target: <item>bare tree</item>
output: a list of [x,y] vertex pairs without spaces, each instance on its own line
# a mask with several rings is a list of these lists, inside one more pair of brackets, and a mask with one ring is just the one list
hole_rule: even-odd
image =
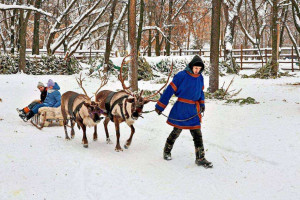
[[109,24],[108,29],[106,41],[106,48],[104,56],[104,63],[106,64],[105,71],[109,70],[108,69],[107,66],[109,62],[110,54],[112,46],[111,45],[111,36],[113,27],[113,23],[114,19],[115,11],[117,3],[118,0],[113,0],[111,8],[111,12],[109,20]]
[[129,72],[129,80],[131,87],[132,90],[134,91],[138,91],[138,72],[137,53],[136,33],[136,0],[129,0],[129,9],[128,13],[130,14],[128,16],[129,20],[128,25],[129,39],[128,37],[129,42],[129,46],[131,57],[130,67]]
[[219,45],[220,37],[220,22],[221,6],[221,2],[218,0],[212,0],[212,11],[211,26],[211,30],[213,30],[213,33],[211,33],[210,55],[210,61],[211,65],[210,67],[209,84],[210,92],[215,92],[219,87],[219,49],[220,43]]
[[[40,55],[39,54],[39,43],[40,45],[39,40],[40,40],[39,35],[40,18],[40,16],[41,14],[39,12],[35,12],[34,17],[34,24],[33,39],[32,50],[32,54]],[[35,5],[35,7],[39,9],[41,6],[41,0],[36,0]]]
[[238,16],[243,0],[239,0],[231,1],[223,0],[224,11],[226,23],[225,32],[225,36],[224,40],[225,44],[224,54],[225,58],[225,61],[228,67],[230,67],[233,71],[237,71],[237,67],[234,63],[232,51],[235,35],[235,31],[236,23],[238,19]]
[[278,4],[278,0],[272,0],[272,26],[271,24],[272,30],[272,50],[271,69],[271,75],[276,77],[278,73],[279,63],[278,65],[279,47],[279,25],[278,10],[279,12]]

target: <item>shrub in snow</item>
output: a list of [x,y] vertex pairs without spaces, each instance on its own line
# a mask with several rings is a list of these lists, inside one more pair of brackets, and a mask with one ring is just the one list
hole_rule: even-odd
[[254,78],[267,79],[272,78],[274,79],[278,77],[285,76],[294,76],[288,73],[290,72],[284,72],[280,70],[279,71],[277,77],[273,75],[272,76],[271,70],[272,72],[272,66],[270,62],[267,63],[267,64],[257,70],[254,74],[250,75],[242,75],[242,78]]
[[[53,55],[51,56],[43,55],[39,58],[31,58],[27,57],[26,60],[25,74],[42,75],[47,74],[68,75],[78,73],[81,69],[81,68],[78,62],[75,58],[71,58],[68,60],[66,60],[62,57],[57,57]],[[18,73],[19,68],[18,64],[19,64],[19,55],[4,54],[0,56],[0,74],[13,74]]]
[[249,104],[257,104],[260,102],[257,102],[254,98],[250,97],[245,98],[247,99],[244,98],[230,99],[225,102],[226,103],[239,103],[240,105]]
[[240,70],[240,65],[238,65],[235,61],[235,59],[233,59],[233,63],[232,67],[228,62],[225,61],[221,62],[219,68],[220,72],[225,73],[225,72],[231,74],[238,74]]
[[[144,81],[152,80],[153,78],[153,72],[151,66],[146,60],[145,58],[141,57],[139,57],[138,60],[138,80],[146,80]],[[98,72],[96,72],[100,69],[101,70],[104,66],[104,57],[99,57],[95,59],[94,59],[89,63],[91,66],[89,70],[90,72],[90,76],[96,76],[97,78]],[[110,60],[108,66],[109,64],[108,69],[109,73],[113,74],[113,75],[117,76],[119,75],[119,71],[121,66],[114,65],[114,63]],[[128,69],[129,63],[128,61],[124,63],[123,71],[123,75],[129,74],[128,73]]]

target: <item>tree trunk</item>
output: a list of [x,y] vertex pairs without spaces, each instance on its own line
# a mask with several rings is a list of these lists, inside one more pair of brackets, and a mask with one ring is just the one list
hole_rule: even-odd
[[[148,26],[152,26],[153,15],[154,9],[153,2],[149,2],[149,18],[148,16],[149,21]],[[148,47],[148,56],[151,57],[152,45],[152,31],[153,30],[149,29]]]
[[[26,62],[26,26],[24,20],[24,10],[22,9],[20,9],[19,22],[19,46],[20,44],[19,51],[19,72],[25,72]],[[23,3],[22,0],[18,1],[22,4]]]
[[238,19],[238,14],[240,10],[242,4],[242,0],[235,0],[238,1],[239,1],[237,5],[235,1],[235,3],[233,10],[235,10],[235,12],[229,11],[229,7],[224,2],[224,7],[226,23],[225,34],[225,44],[224,55],[226,64],[230,67],[233,72],[237,72],[238,71],[237,67],[234,62],[233,58],[233,54],[232,50],[234,42],[235,33],[235,29],[236,23]]
[[171,28],[172,22],[172,14],[173,4],[173,0],[169,0],[169,7],[168,22],[168,35],[166,41],[166,52],[167,56],[170,56],[171,43],[171,39],[172,27]]
[[144,0],[141,0],[140,3],[140,14],[139,23],[138,30],[137,45],[137,51],[139,52],[142,35],[142,31],[144,18],[144,9],[145,5]]
[[[39,12],[35,12],[34,17],[34,25],[33,38],[32,51],[32,55],[37,54],[35,55],[39,55],[39,34],[40,18],[40,14]],[[36,8],[40,8],[41,6],[41,0],[36,0],[35,5]]]
[[[282,11],[281,20],[282,20],[282,24],[285,24],[287,20],[288,12],[288,6],[285,6]],[[283,47],[282,46],[284,42],[284,34],[285,26],[282,26],[280,32],[280,40],[279,47]]]
[[159,35],[159,31],[156,31],[155,40],[156,41],[155,44],[155,50],[156,56],[160,56],[160,46]]
[[15,53],[15,31],[16,25],[15,18],[16,20],[15,16],[17,15],[17,11],[15,8],[13,11],[13,14],[11,18],[11,25],[10,30],[11,28],[10,43],[10,49],[11,47],[10,51],[12,55],[13,54]]
[[209,85],[210,92],[215,92],[219,87],[219,55],[220,27],[220,19],[221,5],[221,1],[217,0],[212,0],[212,12],[211,25],[211,29],[213,32],[213,34],[211,30],[211,35],[210,54],[210,59],[211,67],[210,65]]
[[279,37],[279,31],[278,12],[278,0],[272,0],[273,4],[272,11],[272,50],[271,69],[271,75],[273,76],[277,76],[278,72],[278,68],[279,66],[278,62],[279,46],[278,35]]
[[111,48],[112,48],[111,45],[111,37],[113,26],[114,17],[116,5],[117,4],[117,0],[113,0],[112,6],[111,9],[111,14],[109,20],[109,24],[107,36],[106,41],[106,48],[104,56],[105,58],[104,62],[106,65],[104,69],[105,72],[109,71],[108,70],[108,65],[110,56]]
[[129,74],[129,80],[131,87],[132,91],[138,91],[138,73],[137,56],[137,52],[136,33],[136,0],[129,0],[129,21],[128,26],[129,38],[129,42],[131,58]]

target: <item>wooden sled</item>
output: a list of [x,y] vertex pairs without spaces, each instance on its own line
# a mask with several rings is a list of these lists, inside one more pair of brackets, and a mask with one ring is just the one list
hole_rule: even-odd
[[50,125],[58,124],[59,126],[63,126],[63,117],[61,113],[61,107],[54,108],[52,107],[43,107],[41,108],[40,108],[37,114],[33,116],[31,120],[30,121],[34,126],[41,130],[43,127],[47,127]]

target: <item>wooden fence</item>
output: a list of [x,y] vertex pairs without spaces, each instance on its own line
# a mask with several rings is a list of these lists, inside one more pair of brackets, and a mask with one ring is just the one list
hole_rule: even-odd
[[[248,66],[245,65],[252,64],[261,64],[262,66],[266,64],[272,56],[271,52],[273,48],[261,48],[260,51],[257,49],[244,49],[242,45],[241,48],[232,50],[236,63],[240,64],[241,70],[246,69],[254,69],[258,67]],[[295,53],[295,48],[291,47],[282,47],[280,51],[278,63],[282,63],[291,64],[291,68],[280,68],[286,70],[292,70],[293,72],[296,70],[300,70],[299,66],[296,68],[300,61]],[[206,49],[186,50],[180,49],[178,50],[171,50],[171,55],[176,56],[194,55],[197,54],[203,57],[210,58],[210,49]],[[93,50],[79,50],[73,55],[78,59],[90,59],[101,56],[104,56],[105,50]],[[38,58],[42,55],[31,55],[31,49],[26,49],[27,56],[34,58]],[[62,50],[56,50],[55,55],[65,56],[65,52]],[[122,55],[117,51],[111,53],[111,57],[118,57]],[[220,61],[224,60],[224,50],[220,50]],[[40,49],[40,54],[45,54],[47,53],[46,49]],[[161,51],[161,55],[166,55],[166,51]],[[141,52],[142,56],[148,53],[146,52]],[[156,52],[152,52],[153,57]]]

